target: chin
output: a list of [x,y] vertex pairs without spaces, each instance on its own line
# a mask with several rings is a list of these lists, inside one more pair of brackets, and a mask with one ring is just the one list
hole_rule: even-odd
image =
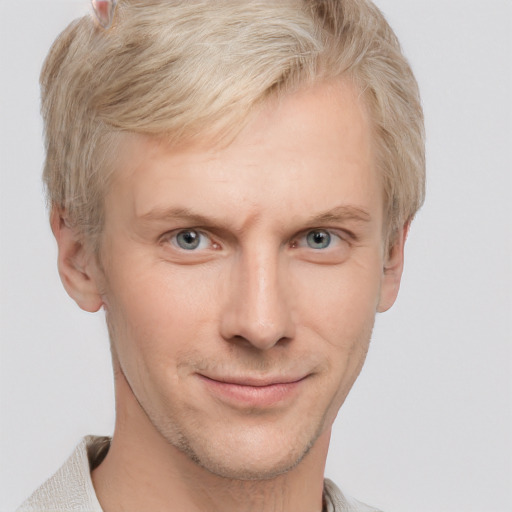
[[271,480],[291,471],[301,463],[314,445],[319,436],[322,428],[315,432],[298,436],[288,432],[281,435],[275,433],[255,432],[251,434],[246,432],[242,435],[224,435],[217,437],[213,434],[207,439],[200,440],[196,437],[193,443],[183,436],[167,440],[186,456],[191,461],[215,476],[232,480],[249,481]]
[[249,482],[264,481],[272,480],[292,470],[299,464],[300,460],[291,465],[285,466],[279,466],[270,468],[266,467],[260,467],[248,468],[247,465],[238,468],[230,467],[224,467],[216,466],[212,467],[200,466],[202,467],[214,475],[225,479]]
[[194,453],[186,452],[184,453],[198,465],[212,474],[219,477],[232,480],[249,481],[254,481],[271,480],[289,472],[299,465],[309,450],[309,446],[299,457],[294,453],[290,453],[278,460],[262,460],[258,457],[245,458],[244,460],[227,460],[222,457],[199,457]]

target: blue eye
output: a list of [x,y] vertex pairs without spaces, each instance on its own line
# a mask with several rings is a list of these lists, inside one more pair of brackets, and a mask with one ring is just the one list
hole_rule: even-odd
[[315,249],[324,249],[328,247],[331,243],[331,237],[330,233],[324,230],[313,230],[308,233],[306,237],[307,244],[310,248]]
[[202,234],[195,230],[185,230],[178,233],[175,238],[176,243],[181,249],[188,250],[194,250],[198,248],[201,244],[201,240]]

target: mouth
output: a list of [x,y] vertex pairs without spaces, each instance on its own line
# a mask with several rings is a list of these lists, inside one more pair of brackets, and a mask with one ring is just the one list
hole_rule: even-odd
[[291,401],[297,394],[300,388],[308,376],[294,377],[285,377],[281,376],[261,378],[257,377],[213,377],[197,374],[208,392],[216,398],[227,404],[238,407],[262,408],[266,408]]

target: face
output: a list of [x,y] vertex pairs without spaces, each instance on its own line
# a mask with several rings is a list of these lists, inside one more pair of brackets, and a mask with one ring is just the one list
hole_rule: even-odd
[[395,292],[385,273],[382,185],[375,167],[368,118],[351,83],[340,82],[303,91],[262,107],[230,145],[222,148],[193,146],[170,150],[156,141],[139,138],[131,141],[106,199],[102,252],[101,297],[106,309],[117,363],[131,393],[161,436],[209,471],[230,478],[267,478],[293,468],[330,426],[360,370],[366,354],[376,311],[387,308]]

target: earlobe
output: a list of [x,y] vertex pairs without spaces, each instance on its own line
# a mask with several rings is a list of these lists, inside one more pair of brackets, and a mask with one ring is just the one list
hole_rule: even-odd
[[409,229],[410,224],[408,221],[399,232],[392,246],[388,251],[384,261],[382,281],[379,302],[377,309],[378,312],[384,312],[391,308],[397,297],[400,286],[404,263],[404,249],[405,243]]
[[89,312],[96,312],[104,305],[98,284],[98,271],[97,264],[93,256],[76,234],[76,230],[67,223],[64,212],[57,208],[53,208],[51,215],[51,227],[58,246],[58,269],[61,280],[68,294],[77,304],[82,309]]

